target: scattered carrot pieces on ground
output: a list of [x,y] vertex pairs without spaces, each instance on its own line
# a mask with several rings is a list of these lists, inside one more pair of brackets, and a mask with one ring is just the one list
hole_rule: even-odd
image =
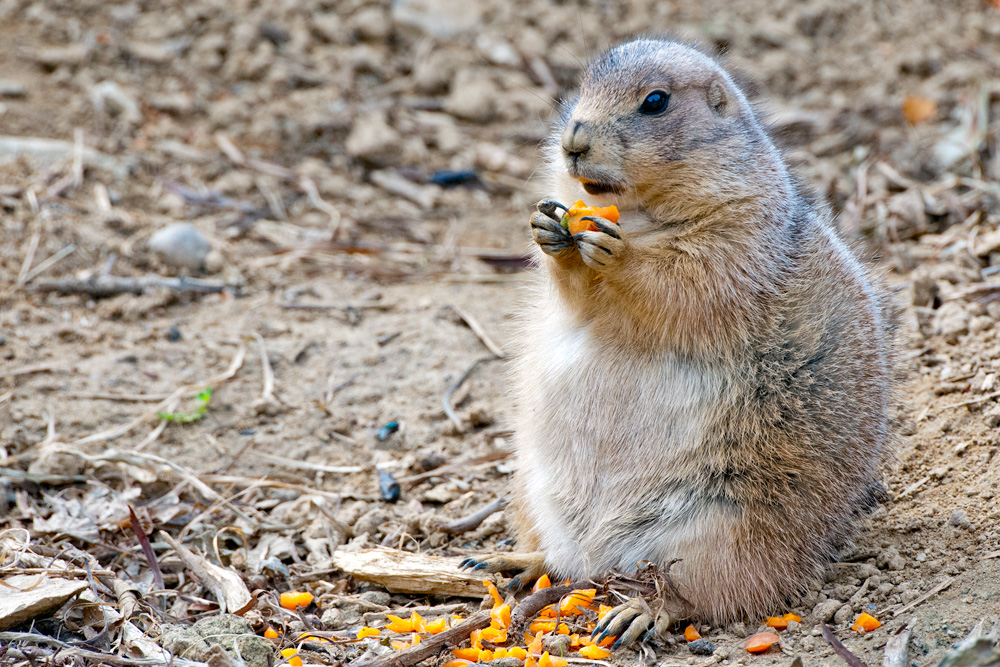
[[264,632],[263,635],[266,638],[274,639],[280,636],[278,632],[269,626]]
[[686,641],[691,642],[695,641],[701,638],[701,636],[697,629],[692,625],[689,624],[684,630],[684,637]]
[[779,617],[766,617],[766,625],[769,627],[780,630],[786,629],[790,621],[801,622],[801,617],[792,613],[788,613]]
[[297,591],[289,591],[280,594],[279,602],[281,607],[294,611],[296,608],[305,607],[312,603],[313,597],[312,593]]
[[539,660],[538,663],[538,667],[565,667],[568,665],[568,661],[559,657],[552,656],[546,651]]
[[302,659],[298,655],[298,649],[290,648],[280,650],[282,657],[288,659],[288,664],[294,667],[302,667],[303,663]]
[[611,651],[592,644],[584,647],[579,650],[579,654],[583,657],[590,659],[602,659],[608,657],[611,653]]
[[874,617],[866,613],[862,613],[856,620],[852,628],[852,630],[860,632],[862,630],[869,632],[873,631],[881,626],[881,622]]
[[752,653],[761,653],[768,650],[770,647],[779,642],[779,638],[777,634],[769,632],[764,632],[750,636],[745,642],[746,650]]

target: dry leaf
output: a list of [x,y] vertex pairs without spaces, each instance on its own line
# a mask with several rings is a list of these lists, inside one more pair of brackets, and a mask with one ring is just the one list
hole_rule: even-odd
[[222,608],[221,613],[229,613],[240,615],[249,610],[254,603],[254,599],[247,588],[242,578],[235,572],[215,564],[185,547],[167,533],[160,531],[160,538],[170,544],[189,570],[207,587],[213,592]]
[[4,579],[0,585],[0,630],[5,630],[24,622],[53,612],[82,591],[88,588],[88,583],[84,580],[71,580],[59,578],[50,578],[43,575],[16,575]]

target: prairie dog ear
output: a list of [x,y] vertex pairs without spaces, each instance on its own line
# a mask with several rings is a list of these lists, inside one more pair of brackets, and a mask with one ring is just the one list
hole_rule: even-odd
[[730,99],[730,94],[724,82],[719,77],[714,77],[709,84],[707,96],[707,100],[710,107],[717,115],[724,117],[730,116],[734,105]]

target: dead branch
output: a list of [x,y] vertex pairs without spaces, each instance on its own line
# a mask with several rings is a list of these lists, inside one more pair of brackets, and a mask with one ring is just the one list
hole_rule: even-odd
[[826,624],[822,623],[820,626],[823,637],[831,646],[836,653],[842,658],[852,667],[868,667],[865,663],[856,656],[837,638]]
[[501,497],[496,499],[479,510],[467,516],[446,524],[440,526],[441,530],[450,534],[460,534],[476,528],[488,517],[495,513],[505,508],[508,502],[507,497]]
[[60,279],[36,282],[27,287],[28,291],[42,293],[56,293],[65,295],[82,294],[96,298],[100,298],[122,294],[134,294],[139,295],[149,290],[164,289],[181,292],[203,293],[220,293],[227,289],[226,283],[184,277],[170,278],[154,275],[131,278],[106,275],[98,275],[87,279]]
[[350,667],[411,667],[426,659],[434,656],[449,646],[457,644],[468,638],[473,631],[484,628],[491,623],[491,611],[479,611],[458,625],[431,637],[414,646],[402,651],[380,656],[368,661],[351,663]]

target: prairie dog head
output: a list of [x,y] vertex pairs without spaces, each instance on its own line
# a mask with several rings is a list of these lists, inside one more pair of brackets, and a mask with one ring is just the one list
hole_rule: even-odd
[[743,201],[786,183],[784,168],[772,144],[760,127],[747,100],[729,76],[711,58],[690,47],[664,40],[641,39],[622,44],[605,53],[584,71],[578,97],[557,126],[550,147],[550,159],[555,172],[556,192],[602,205],[615,204],[624,211],[639,210],[660,224],[697,219],[733,201]]

